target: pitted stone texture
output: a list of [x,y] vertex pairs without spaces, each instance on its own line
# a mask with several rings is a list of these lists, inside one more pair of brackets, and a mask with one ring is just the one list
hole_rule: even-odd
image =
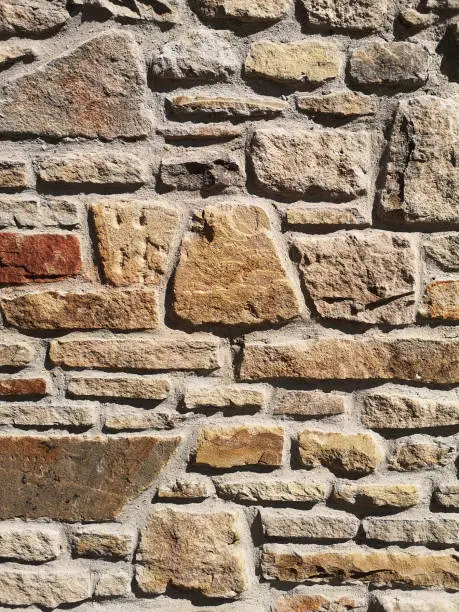
[[233,598],[240,594],[247,588],[246,561],[241,545],[242,534],[239,524],[240,517],[235,512],[187,512],[166,507],[152,511],[141,537],[138,556],[141,565],[137,565],[137,582],[142,592],[156,594],[163,593],[169,585],[179,588],[197,591],[208,597]]
[[94,598],[100,598],[129,597],[132,593],[131,587],[132,583],[132,571],[130,566],[123,566],[119,567],[115,565],[111,568],[109,563],[101,571],[95,572]]
[[341,119],[350,119],[361,116],[372,115],[376,113],[376,102],[372,97],[348,90],[344,90],[327,94],[317,95],[296,95],[296,102],[298,110],[312,116],[327,117],[335,117]]
[[434,501],[438,504],[443,508],[449,510],[459,510],[459,484],[441,484],[435,489],[433,497]]
[[198,500],[207,498],[211,496],[215,493],[212,482],[208,477],[198,474],[191,474],[181,478],[177,478],[176,480],[167,482],[159,486],[157,495],[160,500]]
[[290,0],[192,0],[191,4],[200,17],[211,19],[223,19],[234,20],[240,22],[272,22],[281,20],[286,16],[290,6]]
[[418,88],[427,81],[429,54],[426,48],[421,45],[408,42],[375,42],[360,47],[353,51],[349,61],[349,73],[352,80],[357,86],[365,90],[369,88],[389,88],[398,90]]
[[427,286],[424,301],[424,305],[420,313],[432,319],[455,321],[459,320],[459,280],[446,280],[442,281],[435,281]]
[[423,29],[435,24],[439,18],[435,15],[430,13],[422,13],[412,8],[406,8],[399,13],[399,17],[405,26],[415,29]]
[[311,226],[315,229],[317,226],[364,227],[371,225],[371,214],[366,206],[364,210],[358,206],[323,203],[307,203],[300,202],[286,205],[283,211],[285,224],[293,229]]
[[258,186],[265,191],[281,196],[337,202],[346,202],[367,194],[369,187],[369,177],[371,161],[370,141],[368,133],[360,131],[356,132],[349,132],[341,130],[305,130],[299,127],[295,130],[275,129],[266,129],[256,131],[251,144],[251,159]]
[[69,15],[65,8],[65,0],[3,0],[0,9],[0,36],[35,35],[50,35],[64,25],[69,18]]
[[79,239],[75,235],[51,234],[23,234],[6,232],[0,234],[0,284],[24,284],[34,282],[49,282],[59,280],[66,277],[77,275],[81,267],[81,252]]
[[435,11],[441,12],[444,11],[450,11],[459,12],[459,4],[458,0],[427,0],[426,7]]
[[79,527],[72,535],[71,543],[73,553],[78,556],[96,558],[119,559],[127,559],[131,558],[137,541],[137,533],[134,528],[120,527],[119,525],[108,524],[104,525],[90,525]]
[[221,385],[217,386],[213,385],[194,385],[189,387],[185,392],[183,402],[185,407],[189,410],[215,409],[244,410],[260,410],[266,402],[267,394],[265,387],[259,387],[252,385],[234,384],[232,385]]
[[74,566],[66,566],[60,563],[52,566],[31,567],[3,564],[0,576],[0,604],[15,606],[27,606],[35,604],[49,608],[55,608],[63,604],[76,603],[88,599],[92,596],[92,587],[91,574],[88,567]]
[[276,402],[273,409],[273,414],[278,415],[287,415],[299,418],[322,417],[345,413],[345,402],[344,397],[320,391],[284,391],[278,392]]
[[354,610],[357,612],[363,612],[366,608],[366,600],[362,597],[356,596],[350,592],[347,594],[337,591],[336,593],[324,594],[316,592],[312,593],[302,592],[301,588],[279,598],[272,608],[272,612],[348,612]]
[[287,321],[299,315],[300,309],[296,294],[276,249],[268,216],[261,208],[254,206],[224,204],[206,207],[201,214],[199,232],[186,235],[182,243],[181,254],[174,281],[174,313],[179,319],[195,325],[214,323],[224,325],[257,325]]
[[18,398],[30,396],[43,396],[47,394],[48,390],[47,380],[44,378],[0,378],[0,397]]
[[239,97],[234,97],[210,95],[179,95],[168,99],[167,103],[171,114],[181,117],[194,119],[202,117],[204,119],[210,117],[214,120],[222,120],[230,118],[238,119],[261,118],[269,118],[283,113],[289,106],[287,102],[271,97],[257,97],[253,96]]
[[318,550],[317,547],[278,545],[268,545],[264,547],[263,564],[263,576],[269,580],[276,579],[287,582],[300,582],[312,579],[329,580],[339,579],[341,581],[358,580],[378,586],[396,586],[423,587],[436,586],[455,590],[459,590],[459,562],[457,555],[446,552],[428,552],[422,549],[411,552],[394,549],[387,551],[354,547],[347,550],[343,548],[331,548]]
[[306,10],[308,22],[313,26],[324,27],[339,31],[342,30],[353,30],[367,32],[377,30],[383,25],[387,14],[388,6],[387,0],[300,0]]
[[162,400],[169,396],[170,384],[167,379],[150,376],[104,376],[87,375],[73,375],[68,385],[67,390],[70,395],[78,397],[90,397],[113,398],[133,399]]
[[380,608],[381,612],[418,612],[422,609],[422,612],[456,612],[459,607],[459,594],[448,594],[439,592],[413,591],[406,592],[398,591],[383,592],[373,594]]
[[311,468],[324,466],[337,475],[363,476],[374,471],[383,459],[383,452],[373,436],[369,434],[348,434],[309,430],[305,430],[300,433],[298,440],[300,460],[305,467]]
[[378,482],[366,483],[356,483],[340,481],[334,485],[333,495],[333,499],[338,502],[342,502],[353,506],[357,509],[373,510],[383,508],[397,509],[410,507],[416,505],[420,500],[420,492],[417,486],[409,484],[377,483]]
[[84,406],[73,404],[70,406],[30,404],[4,403],[6,404],[0,404],[0,425],[12,425],[19,428],[29,428],[33,427],[50,428],[70,428],[87,429],[94,425],[96,421],[96,408],[93,406]]
[[260,509],[260,515],[265,535],[272,538],[335,540],[348,540],[356,537],[360,524],[360,520],[352,515],[342,512],[327,512],[294,510],[286,508],[280,509]]
[[104,430],[111,432],[132,431],[157,430],[168,430],[175,429],[186,423],[188,419],[187,415],[172,411],[145,410],[144,408],[139,408],[124,406],[110,405],[105,411],[104,426]]
[[158,303],[156,290],[146,289],[112,289],[108,291],[89,291],[82,293],[73,293],[49,292],[26,294],[10,300],[2,300],[1,304],[5,317],[9,324],[24,330],[53,330],[94,329],[128,330],[153,329],[158,326]]
[[368,380],[375,379],[434,382],[444,384],[451,384],[459,382],[459,364],[457,357],[459,342],[453,339],[434,339],[410,337],[378,337],[368,338],[356,336],[351,339],[343,337],[304,340],[296,341],[289,339],[268,342],[246,341],[240,373],[241,380],[258,380],[284,378],[314,380]]
[[179,13],[177,0],[137,0],[102,0],[73,0],[73,5],[80,7],[84,7],[100,9],[122,22],[131,22],[150,21],[170,25],[177,23],[179,19]]
[[411,439],[399,441],[395,445],[392,455],[389,460],[388,464],[390,469],[403,472],[437,469],[451,463],[454,459],[456,448],[450,444],[443,442],[437,442],[428,438],[419,437],[412,437]]
[[381,542],[385,542],[421,544],[429,544],[456,545],[459,532],[459,520],[451,516],[444,516],[435,514],[424,518],[375,517],[364,519],[362,523],[363,529],[367,539]]
[[167,269],[169,256],[179,224],[179,218],[176,211],[159,205],[136,201],[108,201],[92,205],[90,209],[97,237],[97,245],[105,281],[116,286],[124,286],[136,283],[143,283],[149,285],[159,285]]
[[141,69],[138,51],[132,38],[128,35],[116,32],[109,32],[95,37],[69,53],[47,64],[38,71],[22,77],[6,85],[3,89],[3,99],[0,103],[0,135],[32,135],[52,138],[77,137],[112,139],[119,137],[137,138],[146,135],[151,125],[144,114],[143,101],[145,79]]
[[183,40],[174,40],[168,43],[161,49],[159,54],[153,58],[150,71],[153,78],[157,78],[184,81],[229,81],[240,68],[240,61],[235,53],[231,44],[231,37],[222,32],[215,34],[208,30],[199,30],[191,33],[189,37]]
[[434,234],[424,237],[423,246],[423,250],[428,259],[432,261],[443,270],[452,272],[459,271],[459,235],[455,233],[444,233],[440,234]]
[[383,232],[359,232],[319,237],[296,237],[294,244],[300,260],[299,265],[304,286],[318,313],[321,317],[329,319],[342,319],[373,324],[384,323],[395,325],[413,323],[415,319],[415,301],[416,253],[410,241],[406,236]]
[[342,55],[335,44],[316,40],[307,40],[296,42],[279,44],[265,40],[252,43],[250,50],[245,62],[245,73],[251,76],[257,76],[281,83],[304,83],[317,85],[338,77],[342,69]]
[[65,338],[51,341],[50,357],[52,364],[68,367],[106,369],[155,371],[168,370],[184,370],[213,371],[221,366],[221,350],[225,344],[222,340],[213,336],[199,333],[190,335],[179,332],[165,334],[99,338],[91,335],[77,334]]
[[218,468],[231,468],[237,466],[255,466],[276,467],[281,465],[283,452],[284,438],[284,428],[272,425],[234,425],[232,426],[209,426],[202,429],[197,445],[197,449],[195,457],[195,464]]
[[30,363],[35,358],[35,351],[33,347],[25,343],[17,342],[0,342],[0,367],[15,367],[13,368],[24,366]]
[[[0,190],[11,191],[16,191],[25,189],[30,186],[30,173],[28,165],[25,161],[0,159]],[[1,64],[1,56],[0,58],[0,66]]]
[[8,227],[27,228],[32,228],[37,226],[39,221],[39,202],[35,197],[13,196],[0,196],[0,228],[3,229]]
[[222,124],[214,123],[207,124],[205,123],[191,123],[179,124],[167,123],[157,129],[157,132],[163,135],[166,141],[176,142],[177,141],[194,141],[231,140],[243,134],[245,128],[241,125]]
[[222,479],[215,479],[214,482],[218,495],[224,499],[230,500],[236,502],[249,502],[253,503],[268,502],[285,502],[304,503],[309,504],[324,501],[327,493],[328,487],[325,483],[311,481],[309,474],[302,479],[299,477],[281,478],[268,478],[244,480],[239,480],[236,478],[230,480]]
[[381,195],[380,213],[384,218],[398,226],[400,222],[430,224],[459,223],[459,171],[456,161],[456,151],[459,134],[459,97],[445,98],[423,95],[418,97],[401,100],[396,115],[389,148],[385,187]]
[[115,518],[126,503],[136,497],[154,481],[168,461],[180,442],[180,438],[163,438],[155,436],[115,437],[94,436],[81,438],[74,436],[16,436],[2,435],[0,447],[0,477],[2,493],[0,501],[0,518],[20,517],[28,519],[46,517],[66,521],[103,521]]
[[447,427],[459,425],[459,402],[435,401],[431,399],[381,393],[373,393],[365,396],[361,415],[362,421],[365,426],[376,429],[409,429]]
[[2,522],[0,525],[0,558],[36,563],[50,561],[58,557],[64,547],[64,540],[63,533],[59,527],[42,524],[35,524],[15,522]]

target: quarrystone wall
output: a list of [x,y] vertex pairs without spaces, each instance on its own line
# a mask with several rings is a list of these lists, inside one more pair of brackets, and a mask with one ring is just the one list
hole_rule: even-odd
[[455,0],[58,0],[0,0],[0,610],[36,612],[70,608],[79,612],[457,612],[459,608],[459,390],[459,2]]

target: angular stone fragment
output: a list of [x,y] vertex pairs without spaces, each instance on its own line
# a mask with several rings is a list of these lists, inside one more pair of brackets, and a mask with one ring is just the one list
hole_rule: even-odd
[[0,159],[0,190],[9,191],[15,191],[25,189],[30,186],[29,168],[25,161],[15,160],[8,160]]
[[214,120],[233,118],[237,119],[260,118],[267,118],[281,114],[290,107],[287,102],[268,97],[229,97],[205,95],[180,95],[167,99],[167,105],[172,115],[188,118],[210,117]]
[[0,284],[22,284],[34,282],[50,282],[78,274],[81,267],[81,253],[79,240],[75,235],[51,234],[24,234],[4,232],[0,234]]
[[194,9],[201,17],[211,19],[225,19],[243,22],[264,22],[277,21],[285,17],[290,7],[290,0],[192,0],[192,5]]
[[216,468],[229,468],[237,466],[257,466],[275,467],[280,466],[282,461],[284,438],[284,429],[276,426],[250,425],[235,425],[233,426],[211,426],[203,428],[198,440],[195,461],[196,465],[205,465]]
[[0,378],[0,396],[13,398],[17,397],[38,396],[43,396],[47,394],[47,383],[46,379],[42,378]]
[[457,142],[459,135],[459,97],[445,98],[423,95],[418,97],[400,100],[390,142],[386,172],[386,183],[381,195],[380,210],[381,216],[398,226],[400,222],[430,224],[459,223],[459,170],[455,161]]
[[366,607],[366,602],[364,597],[355,596],[354,593],[343,593],[339,588],[334,588],[332,592],[325,594],[317,592],[302,592],[301,588],[279,598],[273,607],[271,612],[347,612],[354,609],[358,612],[363,612]]
[[369,177],[371,162],[371,156],[369,135],[365,132],[352,132],[334,129],[308,130],[300,129],[288,130],[276,128],[256,131],[251,144],[251,159],[258,186],[265,191],[283,196],[337,202],[346,202],[366,194],[369,189]]
[[459,562],[457,555],[446,552],[428,552],[422,549],[415,549],[409,551],[394,549],[388,551],[354,547],[349,549],[330,547],[326,550],[313,547],[272,544],[264,547],[263,564],[263,575],[265,579],[289,582],[300,582],[311,579],[348,581],[357,580],[380,586],[396,586],[423,587],[436,586],[449,589],[459,590]]
[[371,339],[357,336],[351,339],[342,337],[296,341],[288,339],[265,343],[254,341],[248,341],[245,346],[240,373],[241,380],[257,380],[283,378],[314,380],[367,380],[372,379],[434,382],[442,384],[450,384],[459,382],[459,362],[457,358],[459,343],[453,339],[435,339],[408,337],[391,337],[387,338],[375,336]]
[[305,40],[297,42],[279,44],[265,40],[253,42],[245,62],[245,72],[250,76],[257,76],[281,83],[304,83],[317,85],[329,80],[336,78],[340,75],[342,68],[342,55],[335,44],[316,40]]
[[50,34],[58,30],[69,19],[69,15],[65,8],[65,0],[3,0],[0,9],[0,36],[33,35],[39,35]]
[[436,319],[456,321],[459,320],[459,280],[445,280],[443,281],[436,281],[429,284],[426,290],[424,301],[424,305],[421,311],[421,314],[431,319]]
[[174,312],[179,319],[195,325],[210,323],[225,325],[256,325],[286,321],[299,315],[300,309],[295,291],[278,254],[271,231],[270,221],[264,210],[256,206],[223,204],[206,207],[201,214],[199,233],[187,234],[182,243],[180,260],[174,277]]
[[243,385],[233,384],[231,385],[224,385],[190,386],[185,392],[183,401],[185,407],[189,410],[198,410],[210,408],[218,409],[247,410],[260,410],[265,404],[267,397],[266,388],[252,385]]
[[445,544],[456,545],[459,533],[459,520],[452,517],[435,514],[424,518],[373,517],[364,519],[362,523],[363,529],[367,539],[383,542],[394,542],[420,544]]
[[435,502],[445,509],[450,510],[459,510],[459,484],[447,484],[445,485],[439,485],[434,492],[433,498]]
[[141,565],[137,566],[137,583],[143,593],[163,593],[169,585],[179,588],[197,591],[208,597],[233,598],[241,593],[247,588],[246,561],[241,544],[242,533],[239,524],[239,516],[233,512],[185,512],[166,507],[152,511],[142,533],[138,555]]
[[407,508],[416,505],[420,500],[420,493],[417,486],[408,484],[400,484],[356,483],[339,481],[335,486],[333,492],[333,499],[338,502],[342,502],[359,508],[371,509],[388,508]]
[[343,396],[336,395],[319,391],[283,391],[278,393],[276,402],[273,409],[273,414],[280,415],[287,415],[302,418],[327,416],[341,414],[345,412],[345,400]]
[[361,415],[362,421],[365,426],[376,429],[406,429],[446,427],[459,425],[459,402],[436,401],[427,399],[400,395],[392,395],[381,393],[365,395]]
[[372,436],[368,434],[347,434],[308,430],[304,430],[300,433],[298,441],[300,458],[303,465],[309,468],[324,466],[339,475],[361,476],[373,472],[377,467],[383,458],[383,452]]
[[355,84],[363,89],[373,88],[377,87],[381,88],[385,87],[398,90],[418,88],[427,81],[429,53],[425,47],[411,42],[375,42],[360,47],[353,51],[349,61],[349,71],[350,77]]
[[6,559],[14,559],[23,562],[33,563],[50,561],[57,558],[60,554],[64,546],[64,535],[60,528],[54,526],[43,524],[31,524],[16,522],[2,522],[0,525],[0,557]]
[[280,509],[261,509],[260,512],[263,529],[266,536],[274,538],[289,538],[340,540],[347,540],[356,537],[360,524],[360,520],[353,516],[343,512],[328,512],[293,510],[286,508]]
[[79,602],[92,597],[92,584],[90,568],[86,566],[67,566],[59,562],[57,565],[47,565],[39,567],[27,567],[15,565],[3,564],[0,576],[0,604],[15,606],[27,606],[35,604],[49,608],[55,608],[61,605]]
[[220,353],[225,344],[223,340],[207,334],[199,333],[190,335],[179,332],[165,334],[99,338],[91,335],[77,334],[60,339],[52,340],[50,348],[50,359],[53,364],[67,367],[127,370],[138,369],[147,371],[162,370],[195,370],[210,371],[218,369],[221,364]]
[[336,226],[363,227],[371,225],[371,215],[369,210],[359,209],[359,206],[330,204],[324,203],[316,204],[304,203],[301,202],[287,205],[283,210],[284,216],[284,223],[288,226],[292,227],[299,226],[303,227],[312,226]]
[[169,123],[164,126],[157,129],[157,132],[163,135],[166,141],[172,141],[189,140],[193,141],[220,140],[230,140],[242,135],[244,128],[241,126],[226,124],[187,123],[183,124],[177,124]]
[[20,436],[2,435],[0,446],[0,479],[2,494],[0,501],[0,515],[1,519],[16,517],[30,519],[44,517],[71,522],[82,521],[103,521],[115,518],[126,503],[136,497],[154,481],[168,461],[182,438],[168,438],[149,435],[130,437],[125,436],[109,437],[99,435],[90,437],[64,436]]
[[175,40],[167,43],[153,59],[150,70],[153,78],[157,78],[184,81],[229,81],[240,67],[240,61],[233,50],[231,37],[223,32],[219,32],[218,36],[209,30],[199,30],[190,34],[190,36],[182,40]]
[[71,379],[68,385],[67,390],[70,395],[78,397],[91,397],[112,398],[135,399],[160,400],[167,398],[170,390],[170,384],[168,379],[151,376],[138,376],[132,375],[103,377],[91,375],[74,375]]
[[20,228],[32,228],[37,226],[39,221],[39,203],[36,198],[11,196],[6,197],[0,197],[0,229],[12,226]]
[[106,282],[116,286],[124,286],[136,283],[143,283],[149,285],[158,285],[168,267],[168,258],[179,224],[179,217],[176,211],[159,205],[136,201],[109,201],[91,205],[90,210],[97,238],[97,247]]
[[421,29],[426,28],[436,23],[438,17],[430,13],[422,13],[412,8],[407,8],[400,12],[399,16],[404,25],[410,27],[414,29]]
[[266,502],[287,502],[304,503],[309,504],[324,501],[329,487],[324,483],[311,481],[308,475],[302,479],[298,477],[282,478],[262,478],[264,479],[239,480],[236,478],[232,480],[214,479],[214,483],[219,496],[225,499],[237,502],[251,502],[255,503]]
[[145,80],[137,48],[131,36],[117,32],[108,32],[95,37],[63,56],[51,62],[35,72],[12,81],[3,88],[3,99],[0,103],[0,135],[33,135],[51,138],[78,137],[111,139],[119,137],[135,138],[143,136],[149,132],[150,124],[144,113],[143,100]]
[[388,8],[388,4],[387,0],[300,0],[306,10],[308,21],[311,25],[329,28],[333,30],[354,30],[366,32],[377,30],[383,25],[387,15]]
[[72,0],[75,6],[101,9],[105,13],[123,22],[153,21],[169,25],[177,23],[179,16],[177,0],[120,0],[89,0]]
[[327,117],[336,117],[341,119],[352,118],[360,116],[373,115],[376,111],[376,103],[372,97],[360,93],[346,90],[326,94],[318,95],[296,95],[296,102],[298,110],[312,116]]
[[414,248],[407,237],[391,233],[369,231],[364,233],[360,231],[351,233],[326,235],[321,237],[297,237],[294,243],[304,286],[318,313],[323,318],[340,319],[372,323],[386,323],[396,325],[412,323],[415,318],[415,298],[416,256]]
[[158,325],[158,302],[156,290],[148,289],[112,289],[108,291],[89,291],[82,293],[72,293],[50,292],[26,294],[10,300],[2,300],[1,304],[5,317],[9,324],[24,330],[48,330],[101,329],[122,330],[155,329]]
[[32,48],[12,43],[10,44],[2,43],[2,47],[0,50],[0,71],[5,69],[16,63],[21,61],[25,63],[30,62],[37,58],[37,54]]
[[165,483],[159,487],[157,495],[159,499],[184,500],[198,500],[210,497],[215,493],[211,480],[207,477],[199,474],[193,474]]
[[35,358],[35,351],[33,347],[25,343],[7,342],[0,342],[0,367],[15,367],[13,368],[24,366],[30,363]]
[[405,472],[406,471],[431,470],[441,467],[449,463],[454,459],[455,447],[446,443],[431,441],[428,439],[414,437],[408,440],[398,442],[395,447],[389,462],[389,469]]
[[73,552],[76,556],[113,559],[128,559],[132,557],[137,540],[137,533],[135,529],[118,525],[108,524],[103,525],[88,525],[80,527],[72,534],[71,543]]
[[459,271],[459,235],[456,233],[441,233],[430,235],[426,237],[423,243],[423,251],[427,257],[443,270],[452,272]]
[[418,612],[422,609],[422,612],[456,612],[459,607],[459,594],[449,594],[437,591],[433,592],[424,591],[395,591],[391,590],[374,593],[378,605],[381,612]]
[[112,405],[105,410],[104,430],[111,432],[128,431],[161,430],[169,430],[174,429],[186,423],[188,419],[187,415],[182,414],[174,411],[167,411],[147,410],[142,408],[124,407]]
[[75,404],[69,406],[30,404],[5,403],[0,405],[0,425],[12,425],[19,428],[43,427],[54,428],[83,428],[87,429],[94,425],[96,420],[96,410],[94,406],[82,406]]

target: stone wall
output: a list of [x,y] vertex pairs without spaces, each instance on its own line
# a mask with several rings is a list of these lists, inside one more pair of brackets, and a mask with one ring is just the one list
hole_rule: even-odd
[[209,0],[0,0],[0,269],[2,325],[0,332],[0,610],[211,612],[451,612],[459,610],[459,486],[458,482],[459,282],[459,53],[458,0],[297,0]]

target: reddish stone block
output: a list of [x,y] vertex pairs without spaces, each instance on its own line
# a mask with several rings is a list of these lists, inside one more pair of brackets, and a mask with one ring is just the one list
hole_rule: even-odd
[[7,397],[39,395],[41,396],[46,395],[47,391],[46,386],[46,380],[42,378],[12,378],[10,379],[0,379],[0,396]]

